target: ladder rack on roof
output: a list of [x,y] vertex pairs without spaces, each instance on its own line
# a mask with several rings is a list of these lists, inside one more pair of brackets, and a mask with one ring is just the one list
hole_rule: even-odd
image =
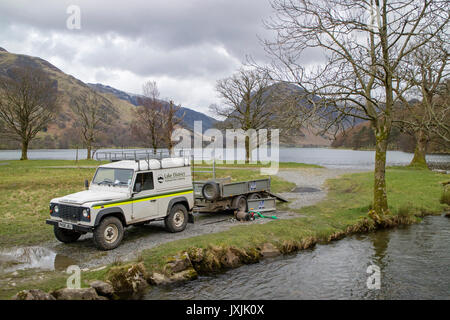
[[[106,151],[97,151],[95,155],[97,161],[107,161],[114,162],[118,161],[127,160],[136,161],[140,169],[140,165],[139,161],[143,160],[147,162],[147,166],[150,167],[150,160],[154,159],[157,160],[161,160],[165,158],[177,157],[188,158],[190,164],[192,159],[194,161],[194,155],[190,153],[190,150],[183,149],[179,150],[174,150],[171,155],[168,150],[164,151],[160,150],[155,153],[154,154],[153,150],[139,149],[134,150],[128,149],[129,150]],[[212,170],[195,170],[194,165],[195,161],[192,162],[192,173],[211,173],[214,180],[216,177],[216,161],[213,157],[212,164]]]
[[137,161],[144,160],[148,163],[151,159],[160,160],[164,158],[171,158],[176,157],[187,158],[192,159],[189,150],[180,149],[182,150],[174,150],[171,154],[168,150],[164,151],[160,150],[155,153],[154,154],[153,150],[137,149],[138,150],[128,150],[106,151],[100,151],[96,152],[96,160],[101,161],[109,161],[113,162],[125,160]]

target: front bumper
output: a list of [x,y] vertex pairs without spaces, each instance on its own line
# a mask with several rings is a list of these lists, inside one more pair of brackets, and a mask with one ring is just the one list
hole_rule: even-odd
[[46,219],[46,223],[50,225],[58,226],[58,223],[61,222],[67,223],[72,225],[74,231],[86,233],[88,232],[92,232],[93,231],[93,227],[89,226],[85,226],[68,222],[64,221],[59,221],[50,219]]

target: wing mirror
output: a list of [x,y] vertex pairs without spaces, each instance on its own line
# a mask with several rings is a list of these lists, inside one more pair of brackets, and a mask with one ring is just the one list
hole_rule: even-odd
[[86,190],[90,189],[89,188],[89,181],[86,179],[85,178],[84,185]]

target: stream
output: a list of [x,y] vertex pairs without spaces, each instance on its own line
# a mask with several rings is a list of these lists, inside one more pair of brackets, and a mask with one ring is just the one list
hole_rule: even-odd
[[[292,255],[279,257],[248,265],[213,276],[204,276],[194,281],[182,285],[153,288],[143,299],[151,299],[272,299],[450,299],[450,219],[443,216],[428,216],[419,224],[407,226],[360,235],[356,235]],[[374,270],[378,266],[380,271],[380,289],[373,288],[374,280],[369,281],[372,286],[368,288],[368,278],[375,276]]]

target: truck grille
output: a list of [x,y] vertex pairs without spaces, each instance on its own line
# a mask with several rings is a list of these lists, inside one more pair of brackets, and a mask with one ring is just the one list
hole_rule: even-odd
[[82,216],[82,212],[83,208],[74,206],[64,205],[59,205],[59,214],[58,212],[59,217],[65,220],[72,221],[80,221]]

